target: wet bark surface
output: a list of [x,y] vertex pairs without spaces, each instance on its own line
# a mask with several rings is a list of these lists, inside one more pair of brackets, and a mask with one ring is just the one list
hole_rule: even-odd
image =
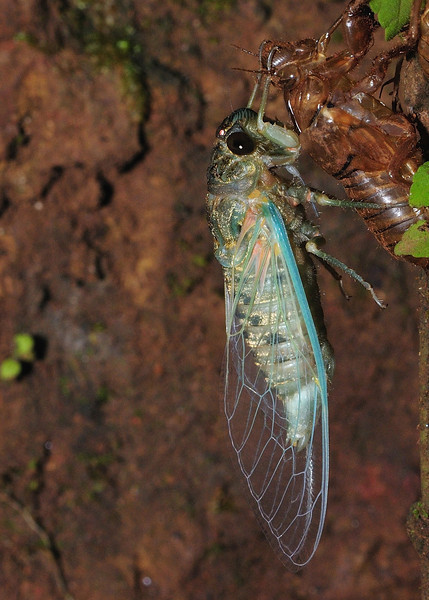
[[[15,599],[135,600],[148,597],[163,600],[319,598],[326,600],[409,600],[419,598],[418,558],[407,537],[405,523],[409,507],[419,496],[417,409],[418,384],[416,268],[393,259],[376,244],[357,217],[347,211],[325,208],[320,220],[327,251],[357,270],[387,300],[388,308],[382,312],[360,286],[344,281],[352,300],[346,301],[331,276],[320,268],[320,283],[328,333],[336,354],[336,371],[330,397],[331,471],[327,521],[318,552],[309,566],[296,576],[288,573],[269,548],[242,493],[241,484],[230,461],[225,423],[220,409],[220,370],[225,340],[222,272],[212,255],[212,242],[205,218],[206,170],[216,127],[231,110],[247,103],[255,76],[232,68],[257,69],[257,58],[234,48],[232,44],[256,52],[262,39],[295,39],[321,35],[341,12],[343,3],[247,1],[42,2],[23,0],[16,4],[0,1],[0,168],[1,186],[0,209],[0,360],[12,355],[14,334],[27,333],[36,338],[36,357],[16,380],[0,382],[0,586],[2,598]],[[304,161],[302,167],[305,179],[329,191],[331,184]],[[274,94],[267,112],[273,117],[286,118],[280,98]]]

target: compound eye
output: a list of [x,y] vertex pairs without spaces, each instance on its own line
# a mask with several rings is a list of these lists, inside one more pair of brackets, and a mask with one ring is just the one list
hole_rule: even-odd
[[252,153],[255,148],[255,145],[252,139],[249,135],[242,131],[238,131],[232,133],[227,139],[227,145],[230,150],[235,154],[240,156],[245,155]]

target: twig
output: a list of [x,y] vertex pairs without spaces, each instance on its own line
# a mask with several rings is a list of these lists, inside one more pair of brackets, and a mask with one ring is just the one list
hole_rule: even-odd
[[421,564],[421,591],[423,600],[429,600],[429,270],[421,270],[419,290],[420,296],[420,317],[419,322],[420,354],[419,376],[420,388],[419,399],[419,424],[420,438],[419,442],[420,452],[421,486],[421,500],[412,506],[407,521],[407,528],[408,534],[420,558]]
[[65,600],[75,600],[69,591],[68,587],[59,557],[57,547],[51,535],[46,530],[41,523],[36,520],[31,513],[29,509],[9,492],[4,490],[0,490],[0,502],[8,506],[17,512],[28,526],[40,539],[44,548],[48,551],[54,568],[53,572],[56,584],[63,596]]

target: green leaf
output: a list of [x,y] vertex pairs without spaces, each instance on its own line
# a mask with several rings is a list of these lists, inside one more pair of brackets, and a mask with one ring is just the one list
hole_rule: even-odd
[[27,334],[16,334],[14,337],[15,350],[14,355],[21,360],[34,361],[34,339],[31,335]]
[[200,267],[205,267],[207,264],[207,260],[205,256],[199,255],[197,254],[192,257],[192,263],[197,266]]
[[429,225],[424,220],[420,220],[414,224],[404,233],[401,241],[395,246],[394,251],[395,255],[402,256],[412,256],[418,258],[423,258],[421,257],[429,258]]
[[412,186],[411,184],[409,203],[411,207],[425,207],[429,206],[429,162],[426,162],[421,165],[414,176]]
[[381,26],[385,29],[385,37],[387,41],[391,39],[397,35],[405,25],[409,22],[411,9],[413,0],[371,0],[369,4],[374,13],[376,13]]
[[21,371],[21,364],[17,360],[10,358],[6,358],[0,365],[0,379],[6,381],[16,379],[19,375]]

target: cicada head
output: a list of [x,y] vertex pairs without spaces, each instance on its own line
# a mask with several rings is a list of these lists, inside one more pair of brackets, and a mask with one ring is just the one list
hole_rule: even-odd
[[263,173],[273,167],[288,164],[295,161],[300,148],[299,141],[294,132],[285,129],[283,125],[265,120],[263,130],[258,129],[258,114],[249,108],[243,108],[235,111],[225,119],[219,127],[216,136],[218,140],[213,150],[211,161],[207,174],[209,192],[213,194],[237,192],[238,193],[250,193],[257,185]]
[[264,41],[260,48],[260,62],[261,68],[269,73],[272,81],[276,86],[290,90],[296,85],[300,83],[301,78],[307,74],[309,68],[316,66],[319,62],[325,58],[318,51],[318,41],[314,39],[305,39],[298,42],[277,42],[269,40]]

